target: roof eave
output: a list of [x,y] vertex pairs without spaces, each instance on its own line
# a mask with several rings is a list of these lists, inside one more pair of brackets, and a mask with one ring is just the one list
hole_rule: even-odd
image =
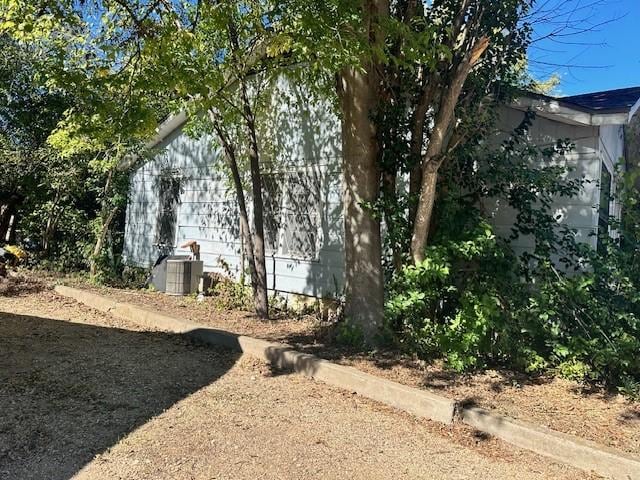
[[572,125],[589,126],[614,125],[627,124],[631,116],[628,110],[620,111],[601,112],[583,108],[561,100],[537,94],[532,94],[519,97],[511,103],[511,107],[520,110],[526,110],[530,109],[540,116]]
[[149,150],[155,148],[165,140],[170,135],[185,124],[189,120],[185,111],[181,111],[178,113],[170,116],[163,122],[159,126],[156,130],[156,135],[145,144],[145,148]]

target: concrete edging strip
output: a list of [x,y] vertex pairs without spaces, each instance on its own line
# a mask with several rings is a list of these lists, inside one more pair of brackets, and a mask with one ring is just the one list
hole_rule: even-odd
[[640,459],[611,448],[606,447],[584,439],[506,417],[479,407],[469,407],[461,409],[461,420],[466,424],[481,431],[488,433],[516,446],[550,457],[567,464],[616,479],[627,480],[633,480],[640,479]]
[[70,297],[93,308],[150,328],[157,328],[184,335],[205,343],[232,348],[265,360],[277,367],[291,370],[415,415],[451,425],[457,411],[462,422],[476,429],[495,436],[509,443],[584,470],[591,471],[618,480],[640,480],[640,458],[570,435],[505,417],[478,407],[459,408],[454,400],[423,390],[406,386],[307,354],[295,351],[290,346],[210,328],[126,303],[121,303],[88,291],[64,286],[56,286],[55,291],[64,296]]

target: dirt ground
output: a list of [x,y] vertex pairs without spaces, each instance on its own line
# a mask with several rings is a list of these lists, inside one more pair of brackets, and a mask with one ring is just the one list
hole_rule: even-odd
[[180,337],[157,331],[143,331],[134,325],[97,312],[47,290],[32,289],[19,296],[0,297],[0,479],[162,479],[345,478],[364,479],[413,478],[472,479],[580,479],[593,477],[460,427],[447,427],[407,415],[296,375],[274,372],[258,361],[225,350],[191,344]]
[[174,297],[155,292],[101,288],[97,289],[80,284],[81,287],[88,288],[122,301],[131,302],[196,322],[242,334],[288,343],[303,351],[366,371],[407,385],[430,389],[464,403],[490,408],[509,416],[549,427],[558,431],[575,435],[621,450],[640,455],[640,403],[629,401],[620,395],[600,390],[589,390],[578,383],[548,376],[532,377],[508,371],[493,370],[467,375],[459,375],[446,370],[440,363],[430,364],[393,352],[377,352],[373,355],[361,354],[327,343],[327,338],[312,318],[297,319],[283,318],[273,321],[259,321],[250,313],[237,311],[229,312],[216,310],[210,297],[200,304],[190,297]]

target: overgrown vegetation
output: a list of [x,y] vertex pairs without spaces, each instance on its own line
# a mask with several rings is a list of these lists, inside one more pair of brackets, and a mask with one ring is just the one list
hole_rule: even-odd
[[[638,272],[638,195],[630,175],[618,190],[626,214],[622,223],[611,220],[623,237],[618,245],[605,234],[601,240],[607,247],[600,253],[577,241],[574,232],[558,224],[552,205],[554,197],[578,195],[583,183],[582,179],[571,179],[565,167],[553,165],[553,159],[567,152],[571,145],[561,141],[552,148],[539,149],[525,139],[532,117],[530,113],[517,130],[498,148],[469,148],[459,154],[444,176],[437,208],[437,230],[422,262],[402,268],[393,275],[386,304],[387,326],[398,343],[405,349],[427,359],[444,357],[450,367],[460,372],[490,365],[513,367],[532,373],[552,371],[566,378],[612,387],[632,396],[639,396],[640,362],[637,355],[640,344],[640,294]],[[490,224],[490,214],[482,207],[500,200],[517,212],[510,239],[499,238]],[[525,235],[534,237],[534,249],[517,255],[508,242]],[[479,162],[476,170],[461,168],[459,164],[471,161]]]
[[0,44],[3,54],[0,64],[0,163],[4,171],[0,181],[0,244],[18,242],[29,250],[29,265],[60,271],[89,270],[95,282],[120,282],[123,271],[121,256],[129,174],[137,158],[144,158],[141,144],[152,132],[157,120],[165,113],[158,97],[145,98],[130,79],[122,76],[107,79],[102,65],[107,59],[90,55],[80,49],[87,28],[71,18],[68,24],[50,19],[42,29],[26,29],[12,36],[4,30],[0,33]]
[[[258,316],[268,317],[261,173],[262,152],[258,132],[270,130],[258,113],[269,106],[268,86],[287,72],[300,82],[311,72],[308,88],[337,109],[342,122],[344,194],[345,300],[346,322],[338,328],[338,340],[348,344],[371,343],[386,313],[384,328],[402,347],[424,358],[444,357],[453,369],[463,371],[495,364],[519,368],[531,373],[554,371],[566,377],[618,388],[629,395],[638,395],[640,332],[638,244],[640,240],[638,197],[632,176],[617,190],[626,216],[621,223],[609,222],[622,235],[618,242],[603,235],[597,252],[576,241],[574,232],[559,226],[552,205],[558,197],[575,197],[585,185],[554,161],[573,148],[565,139],[542,149],[527,139],[532,114],[501,145],[493,138],[497,108],[518,94],[517,88],[545,89],[554,83],[529,79],[526,69],[535,0],[435,0],[430,2],[369,0],[205,2],[170,0],[161,2],[42,0],[0,0],[0,83],[0,159],[4,174],[0,179],[0,236],[28,247],[33,261],[52,269],[86,269],[97,282],[143,281],[144,273],[123,268],[120,253],[129,172],[145,157],[144,145],[161,119],[180,110],[189,112],[193,129],[216,135],[233,181],[252,290],[229,280],[220,280],[212,287],[221,308],[247,308],[251,296]],[[491,206],[496,198],[517,212],[510,238],[501,238],[491,226]],[[516,253],[508,241],[524,236],[533,238],[533,249]],[[288,67],[302,63],[306,67],[296,74]],[[380,224],[385,224],[384,250]]]

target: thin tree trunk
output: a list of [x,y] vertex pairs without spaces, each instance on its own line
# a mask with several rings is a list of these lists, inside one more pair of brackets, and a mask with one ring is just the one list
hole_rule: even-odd
[[4,242],[8,238],[8,233],[11,223],[11,219],[15,212],[14,202],[10,200],[0,208],[0,242]]
[[108,174],[103,189],[103,198],[101,204],[101,208],[102,226],[95,243],[93,251],[89,261],[90,273],[90,277],[95,277],[98,272],[98,266],[97,259],[101,252],[112,222],[118,210],[118,207],[113,207],[108,210],[108,197],[110,193],[114,174],[113,168]]
[[253,211],[253,237],[254,257],[256,272],[256,313],[260,318],[269,319],[268,305],[264,231],[264,213],[262,193],[262,181],[260,167],[259,151],[256,132],[255,119],[248,96],[244,78],[241,82],[241,96],[245,122],[249,136],[249,143],[248,154],[250,165],[250,172],[252,187]]
[[[259,149],[256,132],[255,117],[248,95],[245,74],[242,70],[238,76],[240,91],[241,109],[244,121],[249,137],[248,154],[250,166],[250,172],[252,187],[253,215],[253,250],[256,272],[256,294],[255,299],[256,313],[259,318],[269,319],[265,254],[263,201],[262,194],[262,181],[260,167]],[[232,49],[232,55],[237,55],[241,50],[236,26],[232,20],[227,25],[229,38]]]
[[422,151],[424,143],[425,128],[424,127],[426,116],[436,94],[436,87],[437,83],[433,78],[424,87],[418,99],[412,118],[412,122],[410,146],[410,155],[414,165],[410,172],[409,187],[410,198],[408,223],[410,228],[413,229],[416,216],[422,176]]
[[49,254],[50,249],[51,245],[51,241],[54,233],[57,226],[57,222],[59,217],[59,212],[57,212],[58,203],[59,203],[61,194],[59,188],[56,192],[53,202],[51,210],[48,215],[47,219],[43,233],[41,244],[43,252],[45,256]]
[[98,272],[98,265],[97,260],[104,246],[105,241],[109,233],[113,221],[119,209],[118,207],[113,207],[109,212],[107,216],[103,221],[100,233],[96,240],[90,262],[90,276],[95,277]]
[[414,234],[412,238],[412,254],[415,264],[425,259],[424,251],[428,236],[430,224],[431,224],[437,189],[438,171],[439,165],[434,162],[430,162],[424,169],[422,178],[420,194],[418,206],[416,214],[416,227],[420,226],[419,235]]
[[15,243],[16,239],[17,226],[19,218],[19,215],[16,209],[9,219],[9,225],[8,230],[6,234],[7,242],[11,244]]
[[442,163],[442,157],[447,145],[447,138],[455,118],[455,109],[465,82],[472,68],[481,57],[488,47],[488,39],[484,37],[477,41],[471,49],[454,68],[447,90],[443,93],[425,155],[422,162],[422,176],[420,188],[420,195],[413,230],[411,245],[411,254],[415,264],[425,259],[425,250],[427,243],[435,199],[438,169]]
[[223,128],[218,121],[213,112],[209,112],[209,118],[222,144],[227,162],[231,171],[239,209],[240,223],[240,227],[244,254],[248,262],[250,274],[254,305],[257,313],[262,303],[261,297],[258,293],[258,279],[254,253],[254,246],[251,234],[245,196],[236,155],[235,149]]

